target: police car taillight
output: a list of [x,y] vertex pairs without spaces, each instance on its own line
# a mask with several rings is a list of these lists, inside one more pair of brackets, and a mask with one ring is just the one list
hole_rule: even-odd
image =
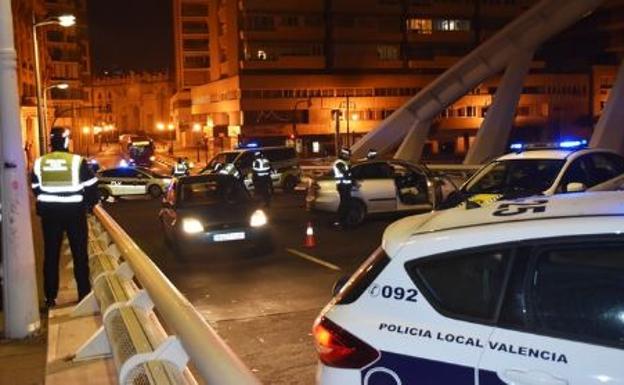
[[340,368],[361,368],[367,366],[379,357],[379,352],[370,346],[337,325],[325,317],[321,317],[314,326],[313,331],[316,348],[321,362],[328,366]]

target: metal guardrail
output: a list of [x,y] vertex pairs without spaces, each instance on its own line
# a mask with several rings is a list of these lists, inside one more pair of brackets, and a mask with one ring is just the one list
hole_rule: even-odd
[[[120,384],[197,384],[186,364],[191,362],[207,384],[261,385],[259,381],[208,324],[201,315],[114,220],[105,211],[101,206],[94,209],[95,217],[89,220],[89,243],[91,275],[93,290],[74,310],[74,315],[88,314],[101,311],[104,326],[78,350],[74,360],[83,360],[112,355],[117,368]],[[160,319],[173,334],[167,336]],[[153,309],[158,311],[158,318]]]

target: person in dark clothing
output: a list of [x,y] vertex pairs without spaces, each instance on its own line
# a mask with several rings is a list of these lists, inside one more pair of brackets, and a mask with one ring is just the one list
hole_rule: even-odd
[[77,285],[79,301],[91,291],[89,276],[88,253],[87,245],[88,241],[87,212],[91,213],[98,202],[97,179],[84,158],[68,152],[69,144],[69,130],[55,126],[51,131],[51,152],[42,156],[35,161],[32,174],[32,188],[36,198],[37,213],[41,218],[44,241],[44,288],[47,308],[55,306],[59,283],[59,260],[63,234],[67,233],[74,264],[74,274]]
[[252,179],[254,187],[254,195],[261,198],[267,208],[269,207],[271,202],[272,188],[271,172],[272,168],[269,160],[264,156],[262,152],[259,151],[254,154],[255,158],[252,164],[252,170],[253,174]]
[[337,215],[338,215],[338,220],[333,224],[337,227],[345,228],[348,227],[348,217],[351,206],[352,197],[351,194],[353,183],[349,161],[351,156],[351,153],[349,149],[344,148],[340,150],[339,158],[333,163],[333,173],[340,199]]

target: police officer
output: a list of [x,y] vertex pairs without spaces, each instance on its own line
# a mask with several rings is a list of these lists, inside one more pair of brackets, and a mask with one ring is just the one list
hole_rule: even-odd
[[32,186],[37,202],[37,213],[41,218],[44,242],[44,288],[47,308],[55,306],[59,282],[59,257],[63,234],[66,233],[72,253],[74,266],[74,274],[77,285],[79,299],[84,298],[90,291],[88,256],[87,243],[88,239],[87,212],[91,212],[98,201],[97,179],[83,157],[68,152],[69,140],[69,130],[55,126],[51,131],[51,142],[52,152],[37,159],[34,164],[32,176]]
[[238,180],[240,180],[242,175],[241,173],[236,166],[232,163],[228,163],[224,165],[218,169],[217,173],[223,175],[229,175],[233,177]]
[[342,227],[347,227],[347,219],[351,205],[351,194],[353,182],[349,161],[351,156],[351,151],[346,148],[342,148],[339,153],[339,157],[333,164],[333,172],[338,192],[340,197],[340,201],[338,209],[338,221],[334,223],[335,226]]
[[272,185],[271,174],[272,168],[269,160],[264,155],[262,152],[259,151],[254,154],[255,158],[252,164],[252,170],[253,174],[252,179],[254,187],[254,194],[262,199],[266,207],[269,207],[271,202]]
[[180,177],[184,176],[189,175],[189,170],[188,166],[184,160],[180,157],[179,156],[176,163],[173,168],[173,173],[172,173],[174,177]]

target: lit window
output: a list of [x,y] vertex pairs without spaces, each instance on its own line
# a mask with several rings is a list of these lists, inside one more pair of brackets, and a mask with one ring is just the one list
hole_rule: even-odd
[[263,50],[258,50],[257,53],[257,58],[260,60],[267,60],[267,55],[265,51]]
[[407,21],[408,30],[413,31],[420,34],[431,34],[433,29],[432,26],[432,19],[413,18],[409,18]]

